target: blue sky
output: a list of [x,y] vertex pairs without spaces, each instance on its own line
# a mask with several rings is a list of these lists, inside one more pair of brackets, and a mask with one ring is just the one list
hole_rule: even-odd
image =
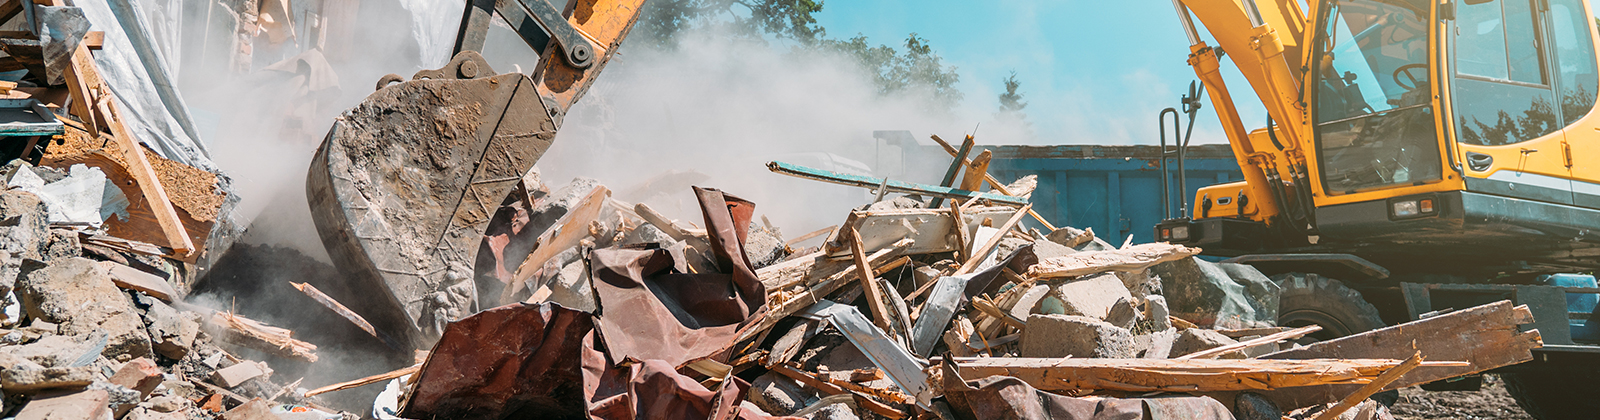
[[[1029,105],[1025,111],[1041,144],[1156,144],[1156,114],[1165,107],[1175,106],[1195,74],[1185,62],[1189,46],[1169,0],[1079,1],[916,1],[898,0],[826,1],[818,19],[832,37],[847,38],[858,33],[867,36],[870,42],[899,46],[911,31],[926,39],[948,63],[957,66],[967,106],[991,112],[997,107],[1002,78],[1015,70]],[[1194,142],[1225,142],[1208,102],[1198,119]],[[1264,125],[1265,114],[1258,105],[1243,111],[1247,125]]]

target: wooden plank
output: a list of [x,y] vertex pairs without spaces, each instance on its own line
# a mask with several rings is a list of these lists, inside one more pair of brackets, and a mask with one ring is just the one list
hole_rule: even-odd
[[[1084,390],[1104,390],[1138,392],[1189,392],[1263,390],[1330,384],[1352,384],[1358,386],[1372,382],[1388,370],[1403,363],[1399,359],[1333,359],[1267,360],[1255,359],[1221,360],[1054,358],[997,358],[955,358],[962,377],[976,378],[1000,375],[1015,377],[1041,390],[1056,392],[1072,392]],[[1429,372],[1468,366],[1466,362],[1422,362],[1420,369]]]
[[175,254],[182,256],[190,256],[196,249],[176,210],[168,197],[164,187],[159,180],[159,176],[151,165],[136,137],[121,123],[122,119],[118,109],[111,103],[115,98],[107,91],[99,100],[97,106],[103,114],[110,116],[107,121],[116,142],[122,150],[129,169],[145,200],[151,207],[159,225]]
[[1228,352],[1273,343],[1280,341],[1294,339],[1316,331],[1320,331],[1323,327],[1316,325],[1312,325],[1292,330],[1280,332],[1250,340],[1226,345],[1181,356],[1174,359],[1207,359],[1216,357]]
[[977,309],[989,316],[999,320],[1020,330],[1026,328],[1026,321],[1019,319],[1003,310],[985,298],[979,296],[972,298],[972,305]]
[[181,298],[172,286],[159,276],[141,271],[132,267],[114,262],[103,261],[98,263],[107,270],[114,284],[121,288],[143,292],[153,297],[169,302]]
[[865,252],[864,247],[855,226],[848,226],[852,252],[857,272],[867,296],[868,304],[875,325],[892,336],[901,336],[894,326],[895,322],[891,320],[891,315],[885,307],[884,293],[880,288]]
[[[1010,196],[1018,196],[1007,189],[1007,185],[1001,182],[985,171],[983,174],[984,179],[999,193]],[[959,156],[958,150],[940,138],[936,135],[932,135],[931,138],[943,147],[945,151],[953,157]],[[1029,215],[1033,217],[1045,227],[1047,231],[1053,231],[1057,228],[1046,220],[1034,210],[1030,210]]]
[[1127,248],[1113,250],[1084,252],[1041,260],[1025,274],[1029,277],[1045,279],[1074,277],[1111,271],[1138,272],[1160,263],[1178,260],[1199,254],[1201,249],[1166,243],[1151,243],[1131,246]]
[[422,364],[417,364],[412,366],[376,375],[366,377],[350,381],[333,384],[309,391],[304,396],[308,398],[325,393],[355,388],[371,384],[392,380],[397,378],[415,373],[420,370]]
[[103,48],[104,39],[105,33],[102,31],[87,31],[82,41],[83,45],[92,50],[98,50]]
[[825,235],[830,235],[839,228],[839,225],[834,225],[808,233],[785,242],[785,247],[790,247],[814,238]]
[[675,240],[684,241],[689,241],[697,238],[685,229],[644,203],[639,203],[635,205],[634,210],[642,219],[658,228]]
[[[828,295],[859,278],[859,273],[850,269],[851,265],[839,265],[840,270],[831,272],[814,270],[807,281],[809,285],[804,291],[792,294],[782,290],[769,291],[768,301],[769,309],[765,316],[743,332],[734,343],[742,342],[768,330],[784,318],[799,312],[821,301]],[[869,265],[880,266],[889,263],[906,248],[912,245],[910,240],[903,240],[890,247],[878,250],[868,257]]]
[[[1532,350],[1543,346],[1538,330],[1520,331],[1518,325],[1532,323],[1532,316],[1526,306],[1513,306],[1509,300],[1493,303],[1292,349],[1266,355],[1260,358],[1277,360],[1323,358],[1406,358],[1419,351],[1426,359],[1467,361],[1469,366],[1444,369],[1420,369],[1412,371],[1384,389],[1391,390],[1475,373],[1532,360]],[[1355,386],[1324,386],[1289,390],[1279,390],[1262,393],[1281,407],[1304,407],[1336,401],[1356,390]]]
[[71,63],[64,75],[70,96],[69,113],[84,123],[90,133],[99,133],[105,130],[104,122],[100,119],[92,105],[97,99],[97,93],[107,91],[103,88],[101,79],[86,45],[80,44],[79,48],[71,54]]
[[1421,365],[1422,356],[1419,351],[1399,366],[1390,369],[1368,384],[1363,386],[1356,392],[1345,398],[1333,407],[1324,411],[1315,420],[1334,420],[1346,411],[1354,407],[1362,401],[1381,391],[1384,387],[1397,380],[1403,375]]
[[970,247],[967,227],[965,222],[965,218],[961,211],[962,207],[959,203],[952,202],[950,209],[952,216],[952,233],[954,237],[956,251],[954,255],[957,260],[965,260],[971,252]]
[[[992,158],[992,152],[988,150],[984,150],[969,162],[965,163],[965,173],[960,185],[960,189],[971,191],[980,191],[983,183],[987,175],[987,169]],[[991,183],[991,185],[998,185],[998,183]]]
[[957,276],[969,273],[976,269],[1000,243],[1005,236],[1003,233],[1010,230],[1018,224],[1026,213],[1032,208],[1032,204],[1030,203],[1023,206],[1018,212],[1013,214],[1002,226],[998,228],[1000,232],[994,235],[981,247],[974,250],[963,265],[952,275]]
[[[828,382],[820,380],[786,365],[774,365],[770,370],[800,382],[805,385],[818,390],[828,395],[849,394],[856,395],[850,391]],[[856,402],[872,412],[894,419],[906,418],[907,414],[870,398],[856,398]]]
[[317,349],[316,345],[292,338],[292,330],[274,327],[229,313],[219,311],[213,313],[206,323],[208,332],[222,341],[288,358],[292,358],[315,363],[319,357],[313,352]]
[[[954,158],[942,180],[940,186],[945,187],[949,187],[953,185],[960,170],[966,166],[967,158],[975,144],[973,135],[966,135],[960,150],[953,154]],[[937,208],[943,204],[943,198],[939,197],[935,197],[930,203],[930,207]]]
[[[861,233],[860,237],[867,249],[880,249],[903,239],[913,239],[914,245],[906,250],[904,255],[912,255],[961,251],[954,234],[956,228],[953,213],[949,208],[934,209],[902,209],[852,212],[837,233],[821,247],[830,259],[850,259],[849,243],[843,239],[851,226]],[[980,221],[987,219],[1002,220],[1013,216],[1018,210],[1008,207],[993,206],[989,207],[978,207],[962,211],[964,218]],[[976,231],[978,223],[962,223],[969,237]]]
[[538,237],[535,249],[529,253],[514,274],[511,284],[506,287],[499,300],[499,304],[504,305],[512,302],[515,295],[521,292],[527,286],[526,282],[542,269],[547,261],[561,252],[578,245],[581,240],[590,236],[589,225],[599,217],[600,211],[611,193],[606,187],[597,185],[583,199]]

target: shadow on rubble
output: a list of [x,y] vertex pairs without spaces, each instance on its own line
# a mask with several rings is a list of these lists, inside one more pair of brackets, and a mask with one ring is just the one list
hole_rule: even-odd
[[[363,377],[411,365],[413,356],[410,351],[394,349],[297,290],[292,283],[304,283],[313,286],[339,301],[354,305],[364,300],[360,291],[350,289],[340,279],[335,268],[291,248],[268,245],[236,244],[218,260],[191,296],[191,301],[200,302],[219,310],[232,310],[241,315],[295,331],[293,337],[316,345],[320,361],[314,364],[263,353],[240,355],[245,358],[267,361],[285,383],[304,377],[299,388],[311,389],[356,377]],[[365,387],[319,397],[332,407],[356,413],[366,413],[382,387]]]

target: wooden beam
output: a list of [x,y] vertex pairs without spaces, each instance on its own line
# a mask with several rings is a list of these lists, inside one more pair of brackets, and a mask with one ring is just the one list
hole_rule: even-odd
[[312,390],[307,392],[304,396],[308,398],[325,393],[355,388],[367,385],[391,380],[418,372],[422,365],[418,364],[412,366],[376,375],[366,377],[350,381],[333,384]]
[[1368,384],[1363,386],[1356,392],[1345,398],[1333,407],[1324,411],[1315,420],[1334,420],[1346,411],[1354,407],[1362,401],[1379,392],[1386,386],[1401,378],[1401,376],[1421,365],[1423,360],[1422,355],[1418,352],[1401,364],[1388,370]]
[[1026,328],[1026,322],[1013,316],[997,306],[992,302],[980,296],[973,297],[971,301],[973,306],[977,309],[991,317],[998,319],[1015,328],[1021,330]]
[[1256,346],[1274,343],[1280,341],[1298,338],[1307,334],[1321,330],[1322,326],[1310,325],[1292,330],[1280,332],[1250,340],[1226,345],[1181,356],[1174,359],[1207,359],[1214,358],[1230,351],[1241,350]]
[[1174,261],[1200,254],[1201,249],[1166,243],[1147,243],[1114,250],[1083,252],[1042,260],[1026,272],[1027,277],[1045,279],[1075,277],[1111,271],[1136,272],[1164,262]]
[[595,186],[584,198],[537,238],[535,247],[517,268],[512,281],[504,290],[499,300],[499,304],[503,305],[511,303],[515,295],[527,287],[527,281],[540,271],[548,260],[561,252],[578,245],[581,240],[590,236],[589,225],[599,217],[601,209],[611,193],[605,186]]
[[[1002,183],[991,175],[987,173],[985,168],[983,177],[998,193],[1011,196],[1013,195],[1007,188],[1007,184]],[[932,139],[943,147],[945,151],[954,157],[958,156],[958,150],[940,138],[936,135],[931,135]],[[1032,209],[1028,213],[1044,226],[1047,230],[1052,231],[1057,230],[1054,226]],[[963,160],[964,164],[970,161]]]
[[[1056,392],[1075,392],[1085,390],[1104,390],[1138,392],[1189,392],[1262,390],[1330,384],[1352,384],[1358,386],[1372,382],[1387,370],[1402,364],[1402,360],[1386,359],[1333,359],[1267,360],[1255,359],[1221,360],[1050,358],[955,358],[962,377],[975,378],[999,375],[1015,377],[1041,390]],[[1421,362],[1420,367],[1429,370],[1451,369],[1468,366],[1467,362]]]
[[64,75],[70,98],[69,113],[75,116],[84,123],[90,133],[98,133],[105,131],[104,122],[98,117],[92,104],[96,103],[98,94],[105,91],[102,85],[102,80],[86,45],[80,44],[78,49],[71,54],[71,63]]
[[877,281],[865,252],[863,244],[859,237],[859,231],[852,225],[848,229],[855,266],[868,300],[868,304],[874,323],[881,329],[892,336],[900,336],[899,331],[893,326],[897,323],[891,319],[891,315],[885,305],[884,295]]
[[[859,278],[859,273],[855,270],[845,268],[835,271],[822,271],[821,275],[814,270],[812,274],[806,274],[809,287],[797,294],[788,294],[780,290],[769,290],[769,310],[763,318],[740,334],[740,338],[732,342],[736,344],[762,333],[771,328],[784,318],[799,312],[819,302],[828,295]],[[890,247],[878,250],[868,257],[869,263],[875,266],[889,263],[906,248],[911,246],[911,240],[903,240]]]
[[[1378,358],[1397,359],[1409,357],[1418,352],[1430,360],[1456,360],[1469,362],[1467,366],[1442,369],[1416,369],[1383,389],[1390,390],[1477,373],[1532,360],[1531,350],[1543,346],[1538,330],[1521,331],[1518,325],[1533,323],[1532,314],[1526,306],[1513,306],[1509,300],[1493,303],[1292,349],[1266,355],[1260,358],[1277,360],[1323,358]],[[1282,407],[1304,407],[1336,401],[1354,391],[1359,387],[1339,385],[1269,391],[1261,393]]]
[[102,31],[90,31],[85,33],[82,43],[88,48],[92,50],[98,50],[103,48],[104,38],[105,33]]
[[784,246],[789,247],[823,235],[830,235],[839,228],[839,225],[834,225],[811,232],[789,240],[785,242]]
[[217,311],[207,321],[208,332],[222,341],[288,358],[293,358],[314,363],[319,359],[314,352],[318,346],[299,340],[293,339],[291,330],[274,327],[229,313]]
[[[770,370],[800,382],[810,387],[829,395],[847,394],[858,395],[837,385],[813,377],[786,365],[774,365]],[[863,398],[857,397],[856,402],[872,412],[894,419],[905,418],[908,414],[870,398]]]
[[[992,152],[988,150],[984,150],[969,162],[965,164],[965,173],[960,185],[960,189],[972,191],[980,191],[987,175],[987,169],[992,158]],[[997,184],[991,183],[992,186]]]
[[[967,157],[975,143],[972,135],[967,135],[960,150],[955,154],[955,158],[948,169],[940,184],[941,187],[948,187],[953,186],[958,172],[966,165]],[[936,208],[940,207],[943,202],[943,197],[935,197],[931,202],[929,207]]]
[[952,275],[957,276],[969,273],[976,269],[994,248],[998,246],[1005,236],[1004,233],[1015,227],[1032,207],[1031,203],[1025,205],[1002,225],[998,228],[999,232],[992,236],[982,247],[975,249],[962,266]]
[[118,108],[111,103],[115,99],[112,94],[106,92],[100,98],[97,106],[104,115],[110,116],[107,121],[114,139],[122,151],[130,173],[138,185],[143,197],[150,206],[157,221],[169,245],[177,256],[187,256],[196,250],[176,210],[172,204],[158,175],[150,163],[136,137],[122,123],[122,118]]

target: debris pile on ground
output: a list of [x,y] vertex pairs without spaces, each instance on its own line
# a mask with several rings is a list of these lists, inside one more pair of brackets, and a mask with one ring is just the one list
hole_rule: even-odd
[[[1467,375],[1531,359],[1540,337],[1517,327],[1532,321],[1527,308],[1500,302],[1306,346],[1287,344],[1321,328],[1275,326],[1279,286],[1249,266],[1203,261],[1197,248],[1161,243],[1112,245],[1086,230],[1051,226],[1020,196],[975,192],[988,177],[981,167],[965,164],[969,189],[877,181],[850,184],[880,190],[878,201],[842,215],[840,225],[789,238],[758,216],[756,204],[721,190],[694,187],[703,224],[667,218],[647,205],[617,202],[600,183],[585,178],[552,190],[528,175],[491,221],[476,267],[477,300],[487,309],[446,325],[424,359],[409,367],[311,391],[311,396],[387,382],[373,410],[383,418],[501,418],[527,416],[618,418],[911,418],[1046,418],[1063,411],[1079,418],[1116,415],[1155,418],[1390,418],[1387,407],[1368,398],[1377,393]],[[820,179],[848,179],[844,175],[773,162],[774,171]],[[1033,220],[1048,230],[1029,229],[1023,220]]]

